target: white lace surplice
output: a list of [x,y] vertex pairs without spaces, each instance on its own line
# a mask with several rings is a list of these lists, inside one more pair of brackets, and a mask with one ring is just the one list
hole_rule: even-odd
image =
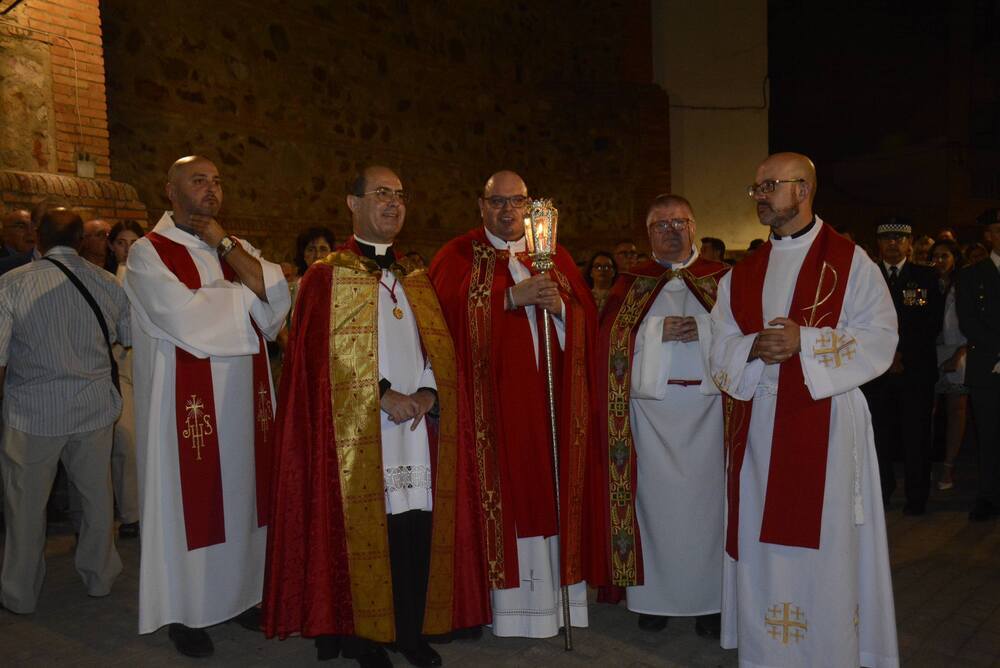
[[[379,371],[381,377],[390,381],[391,389],[409,395],[422,387],[436,388],[433,372],[423,353],[414,315],[403,290],[401,282],[395,284],[394,292],[397,302],[393,302],[391,294],[396,277],[388,270],[383,272],[381,280],[384,285],[379,287],[378,344]],[[426,421],[422,420],[416,429],[411,431],[412,421],[397,425],[390,420],[388,414],[381,411],[381,438],[387,514],[400,514],[412,510],[431,511],[433,507],[431,486],[432,474]],[[400,319],[396,318],[392,311],[398,305],[404,316]]]

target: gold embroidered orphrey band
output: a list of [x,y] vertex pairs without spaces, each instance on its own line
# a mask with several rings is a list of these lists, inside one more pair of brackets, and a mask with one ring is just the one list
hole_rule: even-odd
[[496,436],[491,422],[495,406],[490,375],[489,358],[491,346],[491,320],[492,316],[491,293],[497,254],[489,246],[473,242],[473,258],[468,298],[468,317],[472,359],[471,368],[475,423],[475,444],[477,469],[480,487],[489,583],[492,590],[506,587],[505,572],[503,514]]
[[658,278],[643,276],[635,278],[611,327],[608,364],[608,404],[609,488],[612,584],[623,587],[637,585],[637,567],[634,504],[634,474],[631,463],[632,437],[629,414],[628,390],[631,380],[631,357],[630,342],[631,332],[645,311],[648,302],[674,274],[668,271]]
[[[378,379],[378,268],[373,262],[348,251],[335,252],[323,260],[332,267],[329,350],[331,399],[350,576],[355,635],[383,643],[396,640],[385,507],[384,475],[382,466]],[[423,270],[408,272],[415,265],[403,263],[393,266],[403,276],[403,285],[414,313],[423,344],[434,369],[441,415],[435,478],[431,560],[423,631],[427,634],[442,634],[451,630],[453,603],[453,565],[455,522],[455,473],[457,453],[457,373],[453,346],[438,301]]]
[[350,580],[355,635],[379,642],[392,642],[395,637],[381,450],[378,386],[377,303],[378,280],[375,275],[336,263],[333,257],[327,257],[333,269],[330,311],[329,361],[332,408]]

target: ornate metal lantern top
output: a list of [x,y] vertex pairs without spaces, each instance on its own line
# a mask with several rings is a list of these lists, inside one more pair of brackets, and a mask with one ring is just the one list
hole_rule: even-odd
[[552,258],[556,251],[557,228],[558,222],[558,211],[550,199],[536,199],[531,202],[528,215],[525,220],[526,242],[527,248],[535,266],[541,272],[549,271],[554,265]]

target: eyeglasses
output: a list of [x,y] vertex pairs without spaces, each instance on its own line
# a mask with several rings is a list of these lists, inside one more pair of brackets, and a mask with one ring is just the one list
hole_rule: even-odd
[[592,264],[592,269],[596,271],[613,271],[614,267],[609,264]]
[[652,223],[647,227],[652,231],[660,234],[665,233],[669,230],[680,231],[686,228],[689,223],[694,223],[693,219],[687,218],[674,218],[676,219],[663,220]]
[[748,185],[746,191],[748,198],[753,198],[759,194],[770,194],[774,192],[778,184],[785,183],[801,183],[806,181],[800,177],[795,179],[776,179],[766,180],[758,184],[757,183]]
[[523,209],[528,203],[528,197],[520,195],[506,197],[500,196],[492,196],[484,199],[492,209],[498,210],[503,209],[505,205],[509,203],[513,209]]
[[395,199],[404,205],[408,199],[408,194],[402,190],[394,190],[383,186],[370,191],[364,192],[361,196],[375,195],[377,200],[382,203],[389,203]]

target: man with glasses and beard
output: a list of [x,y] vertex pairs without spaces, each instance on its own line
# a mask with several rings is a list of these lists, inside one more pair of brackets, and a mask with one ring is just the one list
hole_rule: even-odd
[[898,666],[898,652],[885,523],[870,416],[860,386],[885,371],[891,364],[897,341],[895,310],[884,280],[863,251],[812,214],[817,179],[812,161],[800,154],[778,153],[763,161],[746,193],[755,202],[759,221],[770,228],[770,240],[735,266],[721,281],[712,317],[711,372],[725,396],[727,499],[721,646],[738,649],[741,665]]
[[[458,354],[461,394],[469,397],[474,433],[482,511],[495,636],[552,637],[562,624],[559,586],[568,585],[571,622],[575,627],[587,625],[587,593],[582,570],[582,499],[584,458],[590,434],[589,388],[593,386],[588,356],[598,319],[591,293],[568,252],[560,246],[554,258],[556,268],[545,274],[536,273],[526,252],[524,220],[530,204],[523,179],[511,171],[500,171],[488,179],[478,203],[483,225],[447,243],[432,261],[430,275],[439,296]],[[560,515],[557,519],[546,380],[542,308],[551,313],[560,473]]]

